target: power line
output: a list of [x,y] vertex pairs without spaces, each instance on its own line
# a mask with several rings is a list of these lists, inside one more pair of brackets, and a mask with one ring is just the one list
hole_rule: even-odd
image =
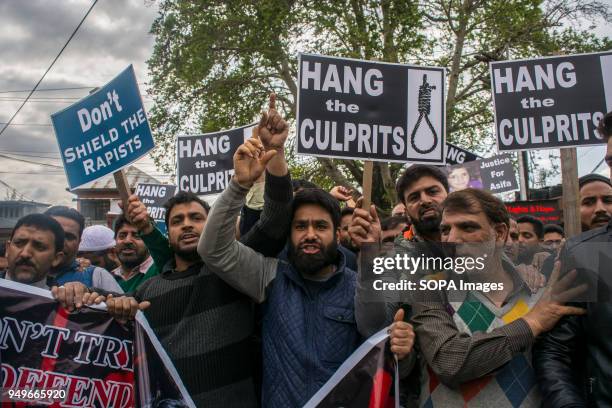
[[[97,85],[99,86],[91,86],[71,87],[49,88],[40,89],[36,89],[35,92],[55,91],[72,90],[80,90],[84,89],[91,90],[98,87],[102,87],[102,85]],[[27,89],[29,90],[0,90],[0,94],[15,93],[22,93],[31,92],[31,90]],[[140,85],[148,85],[145,83],[137,83]]]
[[29,160],[12,157],[4,154],[0,154],[0,157],[13,160],[27,163],[32,164],[44,166],[48,166],[49,167],[63,169],[63,167],[62,166],[54,165],[55,164],[42,163]]
[[0,137],[6,129],[21,110],[28,100],[36,90],[47,74],[61,55],[70,42],[84,22],[87,17],[90,13],[95,5],[97,4],[98,0],[94,0],[92,4],[82,19],[72,33],[64,45],[61,49],[45,72],[39,80],[23,102],[17,110],[9,120],[0,131]]

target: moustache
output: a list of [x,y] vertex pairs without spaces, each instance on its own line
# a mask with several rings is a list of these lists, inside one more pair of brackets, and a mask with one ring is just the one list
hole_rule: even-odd
[[439,214],[439,210],[437,206],[433,204],[428,204],[430,205],[422,205],[419,210],[419,216],[422,216],[426,211],[430,210],[430,209],[435,211]]
[[595,215],[592,220],[592,223],[605,222],[609,222],[611,218],[610,215],[609,215],[605,213],[602,213]]
[[15,266],[29,266],[34,268],[35,266],[30,260],[22,258],[20,258],[15,262]]

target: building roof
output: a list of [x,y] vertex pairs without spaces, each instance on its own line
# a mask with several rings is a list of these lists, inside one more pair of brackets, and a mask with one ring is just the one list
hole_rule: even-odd
[[0,205],[5,205],[26,206],[48,207],[52,206],[50,204],[33,201],[23,200],[0,200]]
[[[125,169],[130,188],[135,188],[137,184],[141,183],[162,184],[159,180],[151,176],[134,166],[130,166]],[[113,174],[109,174],[89,184],[72,191],[75,192],[87,190],[101,190],[116,189]]]

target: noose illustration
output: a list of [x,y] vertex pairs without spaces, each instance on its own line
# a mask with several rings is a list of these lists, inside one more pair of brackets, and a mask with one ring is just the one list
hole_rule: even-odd
[[[436,86],[431,86],[427,81],[427,75],[423,74],[423,84],[419,87],[418,102],[418,108],[419,116],[415,126],[411,134],[411,145],[418,153],[425,154],[432,152],[436,148],[438,141],[438,137],[434,128],[428,116],[430,114],[431,106],[431,96],[432,90],[436,89]],[[428,149],[421,149],[416,146],[415,139],[416,133],[423,119],[424,119],[431,130],[433,135],[433,145]]]

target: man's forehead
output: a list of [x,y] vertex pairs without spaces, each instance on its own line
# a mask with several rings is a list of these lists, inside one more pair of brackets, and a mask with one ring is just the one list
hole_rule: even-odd
[[529,222],[521,222],[519,223],[518,224],[519,230],[523,231],[526,230],[533,232],[534,230],[534,225]]
[[486,219],[486,216],[483,211],[479,210],[474,212],[460,212],[456,211],[450,212],[445,210],[442,215],[442,219],[441,223],[446,224],[459,224],[463,222],[469,222],[478,221],[482,220],[483,215]]
[[602,181],[593,181],[586,184],[580,189],[580,198],[602,195],[612,195],[612,187],[606,183]]
[[13,241],[17,238],[29,238],[37,240],[54,242],[54,236],[52,232],[48,230],[42,229],[35,226],[22,225],[14,232],[13,237]]
[[429,176],[423,176],[412,183],[409,187],[404,190],[404,196],[408,195],[412,193],[433,187],[438,187],[443,189],[443,185],[439,181],[433,177]]
[[306,204],[296,208],[293,219],[295,221],[326,221],[331,222],[331,215],[327,211],[327,210],[320,206],[315,204]]
[[190,202],[177,204],[173,206],[170,212],[171,217],[181,214],[200,213],[206,216],[206,211],[204,207],[199,203],[195,201]]

